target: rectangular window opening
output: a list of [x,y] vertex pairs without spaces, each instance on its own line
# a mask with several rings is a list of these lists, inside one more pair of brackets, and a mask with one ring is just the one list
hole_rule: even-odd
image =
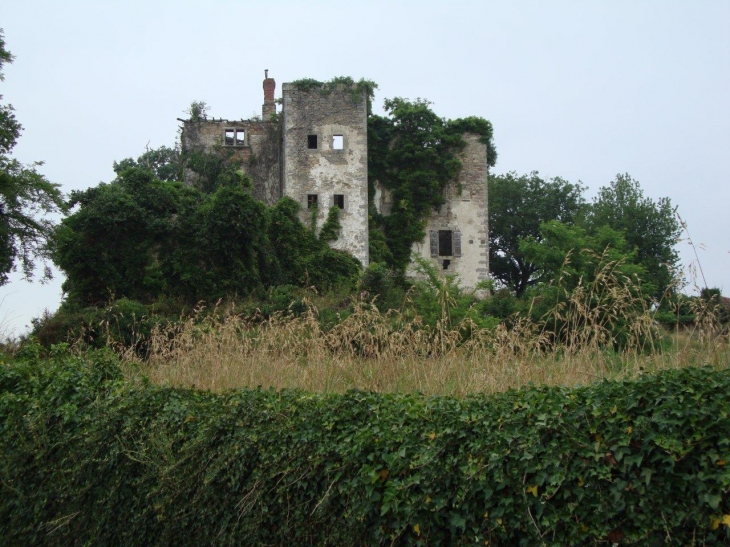
[[333,141],[332,146],[333,150],[340,150],[344,149],[344,136],[342,135],[333,135]]
[[340,209],[344,209],[345,207],[345,196],[341,194],[335,194],[334,197],[334,206],[336,206]]
[[308,194],[307,197],[307,207],[308,209],[312,209],[317,207],[318,199],[318,195],[316,194]]
[[317,149],[317,136],[316,134],[314,135],[308,135],[308,149]]
[[452,230],[438,230],[438,238],[439,256],[453,256],[452,235]]
[[237,129],[235,133],[235,144],[238,145],[244,145],[245,139],[245,131],[241,129]]
[[233,129],[225,129],[224,136],[224,143],[225,145],[230,146],[234,145],[235,141],[233,140],[235,139],[234,134],[235,133]]
[[442,269],[444,270],[448,270],[449,266],[450,266],[451,260],[447,259],[444,259],[442,265]]

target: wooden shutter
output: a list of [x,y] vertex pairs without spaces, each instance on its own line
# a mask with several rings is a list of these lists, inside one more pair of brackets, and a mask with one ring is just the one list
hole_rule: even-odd
[[437,257],[439,253],[439,248],[438,231],[432,230],[430,232],[430,252],[432,257]]
[[454,231],[452,236],[453,238],[453,257],[459,257],[462,255],[461,238],[461,233],[458,231]]

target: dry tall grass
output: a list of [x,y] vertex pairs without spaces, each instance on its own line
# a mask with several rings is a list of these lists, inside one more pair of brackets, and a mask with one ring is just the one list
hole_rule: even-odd
[[[442,318],[431,328],[410,308],[382,313],[373,303],[357,302],[353,313],[328,331],[321,328],[316,307],[309,302],[306,313],[298,315],[279,313],[265,320],[222,313],[190,318],[173,327],[156,330],[151,337],[147,359],[140,360],[130,348],[124,354],[127,364],[160,384],[220,391],[243,387],[297,388],[319,392],[338,392],[354,389],[389,392],[417,390],[429,394],[463,395],[476,392],[497,392],[531,383],[540,384],[583,385],[605,378],[628,378],[662,369],[708,364],[718,367],[730,366],[730,348],[727,338],[706,313],[694,328],[669,333],[671,343],[649,353],[647,345],[655,346],[660,333],[648,309],[638,310],[632,292],[607,280],[601,283],[576,289],[541,322],[517,318],[509,328],[479,329],[469,318],[453,326],[449,321],[449,299],[446,287],[441,294]],[[618,320],[627,325],[621,340],[622,350],[614,351],[612,328]],[[545,326],[551,321],[562,325],[558,337]]]

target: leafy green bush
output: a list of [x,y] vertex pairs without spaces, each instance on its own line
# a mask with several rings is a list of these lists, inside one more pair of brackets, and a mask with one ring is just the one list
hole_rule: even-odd
[[314,395],[298,391],[242,390],[220,396],[188,390],[168,389],[123,380],[114,357],[104,351],[77,358],[57,348],[49,361],[39,361],[37,347],[28,346],[15,363],[0,366],[0,534],[6,545],[89,545],[584,545],[620,541],[622,545],[716,545],[730,542],[730,470],[730,371],[702,368],[671,371],[630,382],[606,382],[579,389],[529,387],[495,396],[427,397],[416,393],[396,395],[350,392],[343,395]]
[[33,320],[33,335],[43,347],[48,348],[59,343],[77,343],[86,347],[97,348],[111,347],[132,350],[142,356],[145,352],[149,338],[155,326],[165,325],[175,320],[174,316],[170,319],[156,310],[154,306],[146,306],[139,302],[125,298],[113,301],[102,307],[75,308],[71,306],[61,308],[53,314],[46,314]]
[[286,197],[270,208],[250,194],[250,179],[237,172],[219,174],[216,187],[207,192],[178,183],[157,180],[149,170],[128,167],[113,182],[73,194],[69,206],[79,205],[78,209],[62,221],[55,233],[52,252],[54,261],[67,274],[64,286],[68,303],[77,307],[102,306],[113,296],[151,304],[160,299],[174,299],[192,306],[201,301],[211,304],[220,299],[244,297],[261,288],[286,284],[303,286],[316,285],[319,290],[342,284],[353,286],[361,268],[358,261],[345,253],[330,249],[326,241],[338,238],[337,208],[332,214],[323,238],[319,239],[298,220],[299,204]]

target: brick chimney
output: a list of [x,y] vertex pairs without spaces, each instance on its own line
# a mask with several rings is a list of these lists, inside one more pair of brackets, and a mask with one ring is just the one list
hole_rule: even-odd
[[276,85],[274,78],[268,78],[268,68],[265,72],[265,78],[263,82],[264,96],[264,103],[262,109],[262,117],[263,121],[268,121],[271,119],[271,115],[276,113],[276,108],[274,96]]

